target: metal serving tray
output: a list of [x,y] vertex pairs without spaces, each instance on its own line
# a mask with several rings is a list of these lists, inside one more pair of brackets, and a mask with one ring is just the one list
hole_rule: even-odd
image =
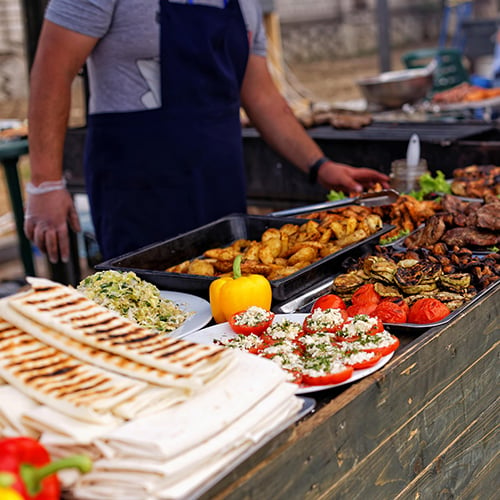
[[385,323],[384,325],[391,333],[398,334],[403,334],[418,335],[431,328],[438,327],[442,327],[453,321],[457,317],[462,314],[470,307],[477,302],[500,284],[500,280],[497,280],[481,291],[473,298],[461,306],[454,310],[445,318],[437,322],[426,324],[404,323]]
[[[418,335],[431,328],[444,326],[451,322],[458,316],[462,314],[470,307],[495,288],[500,285],[500,278],[481,291],[474,297],[461,306],[451,312],[448,316],[437,322],[425,324],[407,323],[384,323],[384,325],[390,332],[395,334]],[[316,299],[325,294],[332,293],[332,285],[334,278],[340,273],[335,274],[312,287],[306,292],[298,295],[273,307],[273,312],[278,313],[309,313]]]
[[[97,270],[133,271],[140,277],[154,284],[160,289],[184,292],[207,297],[210,284],[216,278],[212,277],[168,272],[164,270],[183,261],[198,258],[208,249],[228,246],[238,239],[259,240],[264,231],[269,228],[279,228],[287,223],[301,225],[309,221],[307,219],[285,218],[239,214],[233,214],[176,237],[147,246],[101,263],[96,266]],[[338,270],[338,262],[352,252],[358,255],[367,251],[366,246],[374,246],[382,235],[391,230],[394,226],[384,225],[382,229],[366,239],[349,246],[304,268],[289,276],[276,280],[270,280],[273,293],[273,300],[278,301],[286,300],[309,288]]]

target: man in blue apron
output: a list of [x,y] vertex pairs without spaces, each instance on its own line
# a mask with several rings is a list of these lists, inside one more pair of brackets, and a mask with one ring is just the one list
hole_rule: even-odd
[[25,224],[26,235],[54,262],[69,259],[67,226],[79,231],[78,218],[61,176],[62,150],[70,103],[70,85],[81,66],[87,59],[90,79],[90,96],[85,164],[86,185],[97,239],[104,258],[110,258],[200,226],[228,214],[246,212],[246,194],[239,110],[242,104],[265,140],[278,152],[326,186],[353,191],[377,182],[387,185],[387,177],[379,172],[336,164],[326,158],[297,121],[273,83],[266,66],[262,16],[256,0],[108,0],[100,2],[89,0],[52,0],[49,4],[31,76],[30,109],[29,113],[31,174]]

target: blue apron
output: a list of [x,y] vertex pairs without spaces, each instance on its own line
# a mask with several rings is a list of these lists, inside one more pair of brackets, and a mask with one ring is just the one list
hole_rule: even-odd
[[231,213],[246,211],[246,190],[239,111],[240,105],[240,89],[247,63],[249,46],[245,23],[237,0],[229,0],[224,8],[188,3],[178,3],[160,0],[160,55],[162,106],[158,109],[137,112],[93,114],[89,116],[85,163],[86,183],[96,235],[103,257],[107,259],[177,235]]

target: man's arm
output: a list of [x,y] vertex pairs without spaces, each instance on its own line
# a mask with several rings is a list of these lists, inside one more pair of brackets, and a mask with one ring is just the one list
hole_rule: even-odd
[[69,116],[71,97],[71,87],[74,79],[86,60],[97,40],[93,38],[73,32],[48,21],[44,21],[34,62],[30,76],[30,91],[28,120],[30,131],[30,154],[32,183],[37,185],[44,181],[60,179],[62,174],[62,157],[64,141]]
[[[287,102],[277,89],[268,70],[266,58],[251,54],[243,82],[241,93],[242,104],[251,121],[259,131],[263,139],[277,152],[289,161],[305,172],[319,159],[324,155],[319,147],[310,137],[295,117]],[[327,188],[341,189],[347,192],[360,191],[364,188],[378,182],[387,187],[388,179],[386,175],[371,169],[350,167],[350,166],[329,161],[320,165],[318,173],[318,181]]]
[[30,91],[28,115],[31,180],[31,193],[28,198],[25,223],[25,233],[42,251],[47,253],[52,262],[57,262],[60,256],[64,262],[69,259],[69,243],[67,231],[67,223],[76,231],[80,229],[77,215],[70,194],[64,189],[50,190],[43,193],[36,189],[47,182],[61,181],[62,176],[62,160],[64,143],[70,108],[72,82],[98,40],[61,27],[46,20],[43,25],[32,70],[30,76]]

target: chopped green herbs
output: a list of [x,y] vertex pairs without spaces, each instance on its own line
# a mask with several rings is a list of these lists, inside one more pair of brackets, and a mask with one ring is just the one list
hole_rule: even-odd
[[96,273],[80,281],[77,289],[87,297],[101,305],[133,321],[146,328],[162,333],[168,333],[181,326],[190,315],[190,313],[181,309],[173,302],[161,297],[160,292],[156,286],[141,279],[134,272],[120,272],[111,270]]

